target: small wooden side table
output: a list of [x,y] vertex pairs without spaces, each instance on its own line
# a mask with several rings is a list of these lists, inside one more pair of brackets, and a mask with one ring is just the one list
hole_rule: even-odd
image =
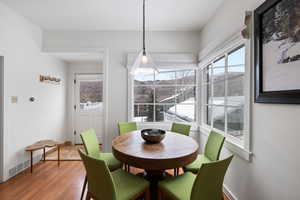
[[58,155],[58,166],[60,166],[60,145],[61,147],[62,143],[56,141],[50,140],[41,140],[31,145],[26,147],[25,150],[25,151],[30,152],[30,157],[31,171],[32,174],[33,170],[33,152],[39,150],[43,149],[43,160],[45,163],[46,157],[46,148],[57,147]]

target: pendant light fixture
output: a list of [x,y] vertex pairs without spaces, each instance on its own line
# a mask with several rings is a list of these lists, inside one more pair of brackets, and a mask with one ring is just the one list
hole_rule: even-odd
[[139,68],[144,68],[153,69],[157,72],[159,72],[149,53],[149,52],[146,51],[145,38],[146,33],[145,28],[145,0],[143,0],[143,48],[138,55],[138,56],[135,61],[131,69],[131,71],[130,73],[134,75],[138,69]]

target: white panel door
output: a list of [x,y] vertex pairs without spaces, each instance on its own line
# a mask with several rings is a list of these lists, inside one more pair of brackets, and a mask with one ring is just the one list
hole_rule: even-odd
[[74,139],[76,144],[82,144],[81,140],[80,135],[83,131],[90,129],[94,129],[97,135],[100,142],[104,141],[103,126],[104,117],[103,112],[103,74],[89,74],[87,75],[81,74],[76,76],[75,93],[75,100],[76,104],[75,107],[74,127],[75,131],[75,137]]

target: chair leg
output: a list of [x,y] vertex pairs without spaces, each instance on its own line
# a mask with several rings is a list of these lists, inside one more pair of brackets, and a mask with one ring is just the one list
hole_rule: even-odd
[[126,172],[130,172],[130,166],[126,164],[124,164],[124,169]]
[[144,199],[146,200],[150,200],[151,199],[150,194],[150,189],[147,189],[144,195]]
[[157,195],[158,200],[165,200],[163,194],[163,193],[159,188],[158,190],[158,197]]
[[[85,190],[87,183],[87,176],[85,176],[84,183],[82,189],[81,197],[80,200],[83,200],[83,195],[84,197]],[[87,195],[88,197],[88,194]]]
[[92,198],[90,194],[88,193],[87,192],[86,199],[86,200],[90,200]]
[[174,168],[174,176],[178,176],[179,174],[179,168]]

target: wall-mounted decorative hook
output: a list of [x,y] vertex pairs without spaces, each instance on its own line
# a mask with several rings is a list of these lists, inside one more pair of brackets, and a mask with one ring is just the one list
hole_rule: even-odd
[[48,76],[40,75],[39,79],[40,81],[41,82],[46,83],[59,85],[61,83],[61,79],[59,78]]
[[34,97],[30,97],[29,100],[30,102],[34,102],[35,100],[35,98]]

